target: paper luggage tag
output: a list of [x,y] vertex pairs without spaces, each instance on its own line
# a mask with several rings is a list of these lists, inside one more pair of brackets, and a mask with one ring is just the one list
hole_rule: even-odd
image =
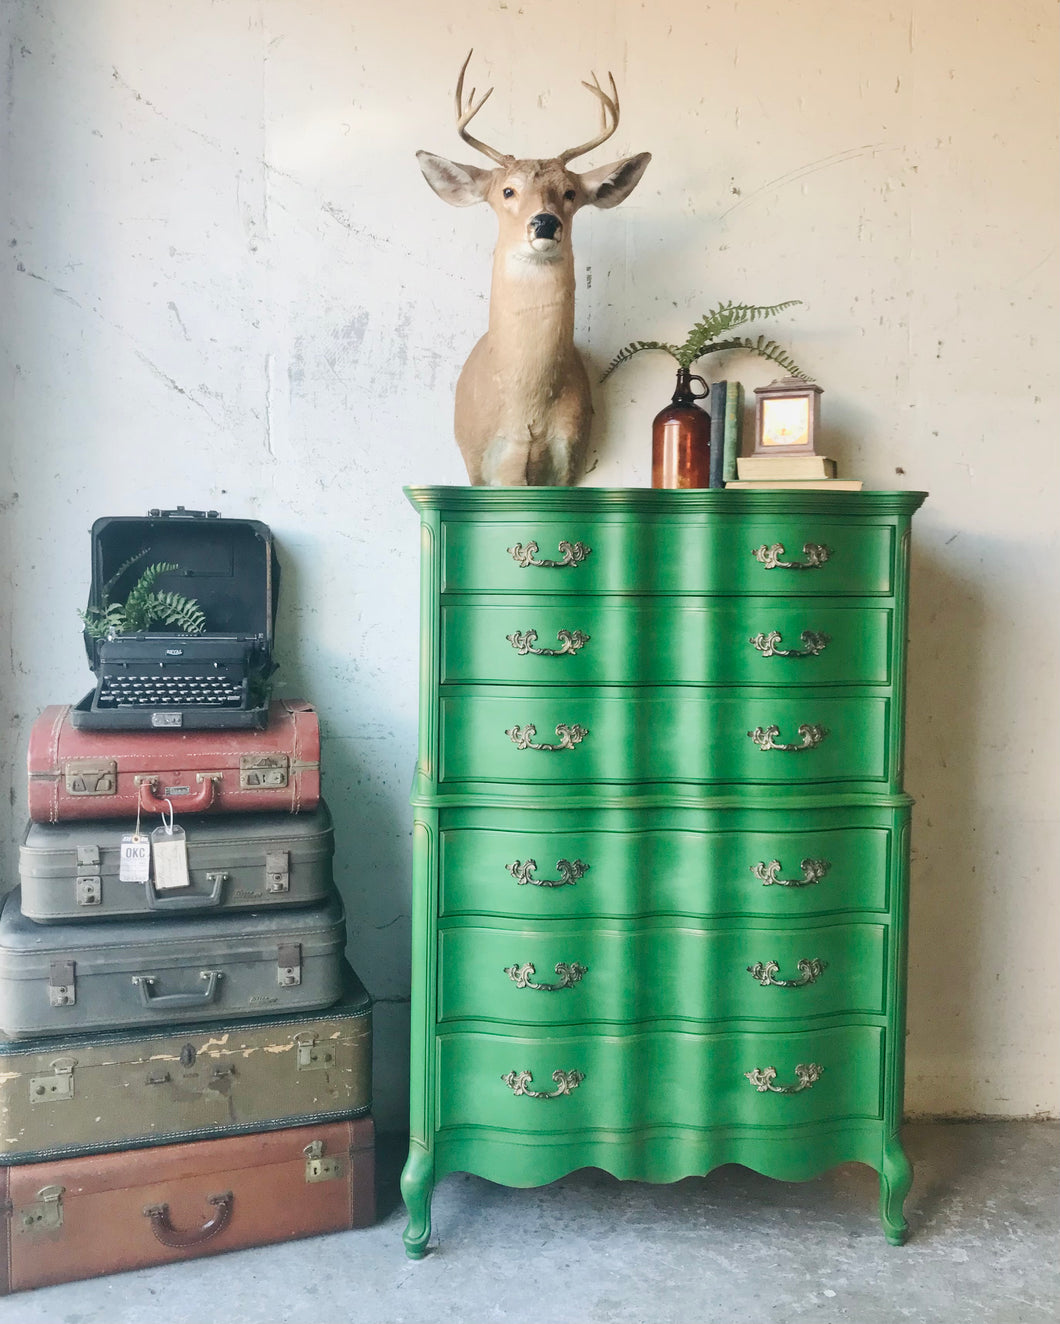
[[154,886],[157,891],[190,886],[186,839],[184,830],[178,826],[156,828],[151,834],[151,846],[154,863]]
[[119,880],[123,882],[146,883],[150,875],[150,842],[146,834],[133,833],[122,836],[120,845]]

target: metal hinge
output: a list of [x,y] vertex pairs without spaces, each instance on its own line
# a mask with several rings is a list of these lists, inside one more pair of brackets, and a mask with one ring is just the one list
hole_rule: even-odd
[[57,1007],[67,1006],[76,1004],[76,963],[68,960],[54,960],[50,963],[48,991],[49,1005]]
[[285,850],[266,851],[265,864],[266,893],[285,893],[289,891],[289,852]]
[[76,905],[85,907],[101,905],[102,897],[100,852],[98,845],[83,845],[76,848],[77,858],[77,869],[75,887]]
[[279,753],[270,754],[245,754],[240,756],[239,768],[240,772],[240,790],[261,788],[278,789],[288,787],[289,759],[287,754]]
[[74,1098],[74,1069],[76,1065],[76,1058],[64,1058],[55,1059],[51,1064],[54,1074],[29,1077],[30,1103],[44,1103]]
[[318,1071],[327,1070],[335,1064],[335,1055],[333,1050],[317,1043],[317,1035],[307,1031],[294,1034],[294,1041],[297,1051],[297,1071]]
[[33,1232],[57,1229],[63,1226],[63,1216],[62,1197],[66,1188],[56,1185],[43,1187],[37,1192],[38,1202],[27,1206],[18,1212],[22,1231]]
[[113,795],[117,793],[117,771],[116,760],[96,759],[70,759],[64,764],[65,787],[69,795]]
[[341,1179],[345,1173],[342,1156],[324,1157],[324,1141],[317,1140],[309,1143],[303,1150],[306,1157],[305,1179],[307,1183]]
[[282,988],[301,984],[301,945],[297,943],[279,944],[277,962],[277,982]]

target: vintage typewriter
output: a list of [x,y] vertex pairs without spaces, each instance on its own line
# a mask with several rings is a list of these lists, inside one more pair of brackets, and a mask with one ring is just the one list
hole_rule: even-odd
[[99,653],[99,670],[90,708],[93,713],[150,712],[151,727],[183,727],[186,709],[208,709],[225,725],[223,713],[246,713],[251,697],[249,664],[254,648],[245,639],[235,636],[210,635],[205,637],[146,633],[103,641]]
[[97,612],[110,601],[123,602],[145,566],[164,562],[168,568],[151,582],[153,589],[193,601],[201,610],[202,631],[195,633],[155,626],[139,632],[94,634],[86,626],[85,647],[97,684],[73,709],[70,720],[75,727],[104,730],[264,728],[268,720],[269,678],[275,670],[271,649],[280,575],[269,528],[257,520],[223,519],[215,511],[188,511],[179,506],[174,510],[151,510],[146,517],[102,517],[92,527],[92,579],[87,607]]

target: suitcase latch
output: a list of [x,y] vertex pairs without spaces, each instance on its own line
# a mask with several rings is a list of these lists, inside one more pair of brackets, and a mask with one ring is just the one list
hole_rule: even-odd
[[289,891],[289,851],[266,851],[265,865],[267,893],[285,893]]
[[54,960],[50,963],[48,993],[50,1006],[59,1007],[76,1004],[75,961]]
[[58,1058],[51,1063],[54,1074],[31,1077],[29,1082],[31,1103],[44,1103],[74,1098],[74,1069],[76,1065],[76,1058]]
[[113,795],[117,793],[117,771],[116,760],[94,759],[70,759],[65,763],[64,770],[66,792],[73,796],[90,795]]
[[317,1140],[309,1143],[303,1150],[306,1160],[305,1181],[309,1183],[339,1179],[343,1177],[343,1164],[341,1156],[324,1157],[324,1141]]
[[77,846],[77,869],[75,885],[75,897],[77,906],[98,906],[102,902],[100,852],[97,845]]
[[26,1232],[33,1232],[57,1229],[63,1226],[63,1214],[62,1197],[66,1188],[57,1185],[43,1187],[37,1192],[38,1202],[27,1206],[20,1211],[22,1230]]
[[281,753],[269,754],[245,754],[240,756],[240,789],[281,789],[288,787],[289,765],[288,755]]
[[329,1069],[335,1062],[335,1054],[331,1049],[317,1043],[317,1036],[311,1032],[298,1032],[294,1037],[297,1053],[297,1071],[320,1071]]
[[288,944],[280,944],[278,949],[277,982],[282,987],[301,985],[301,945],[297,943]]

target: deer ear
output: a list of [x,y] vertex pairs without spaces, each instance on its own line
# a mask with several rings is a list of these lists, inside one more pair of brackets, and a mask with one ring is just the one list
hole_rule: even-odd
[[581,174],[579,178],[586,197],[587,204],[603,208],[611,208],[623,202],[640,180],[651,159],[651,154],[646,152]]
[[441,198],[451,205],[463,207],[485,200],[493,172],[470,165],[459,164],[422,150],[416,153],[421,170],[428,183]]

